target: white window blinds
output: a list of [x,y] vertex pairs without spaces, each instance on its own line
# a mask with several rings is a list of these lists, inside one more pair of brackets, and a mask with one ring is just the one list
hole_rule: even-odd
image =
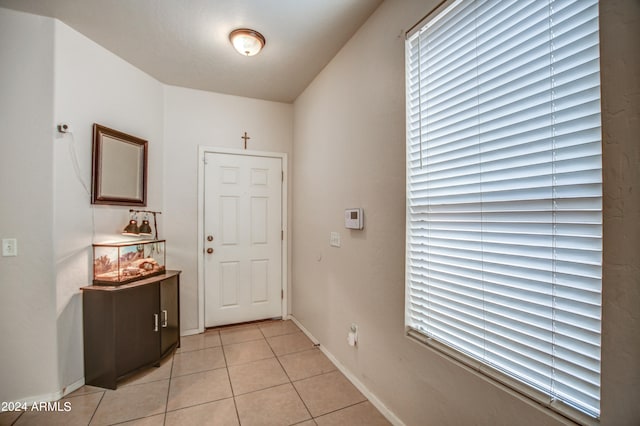
[[407,36],[406,48],[407,98],[407,253],[406,325],[548,395],[550,403],[560,401],[593,417],[599,416],[600,374],[602,203],[598,5],[596,0],[551,0],[485,1],[461,0],[450,3]]

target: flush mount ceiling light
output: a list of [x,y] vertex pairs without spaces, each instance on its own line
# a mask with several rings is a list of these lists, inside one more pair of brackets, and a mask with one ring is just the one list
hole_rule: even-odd
[[266,43],[264,36],[258,32],[254,30],[241,28],[234,30],[229,34],[229,39],[236,50],[241,54],[245,56],[253,56],[260,52]]

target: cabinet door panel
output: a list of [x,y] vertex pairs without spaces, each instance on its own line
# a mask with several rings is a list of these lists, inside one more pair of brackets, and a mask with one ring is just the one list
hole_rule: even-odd
[[[142,366],[156,362],[160,355],[160,317],[158,308],[159,304],[159,284],[155,283],[129,289],[116,293],[115,310],[116,334],[115,338],[116,366],[117,375],[121,376]],[[158,331],[155,331],[155,315],[158,315]]]
[[114,353],[115,335],[112,315],[113,309],[112,293],[93,291],[84,291],[83,296],[83,324],[85,383],[92,385],[115,389],[117,377],[115,369],[115,357]]
[[179,307],[178,294],[179,280],[178,275],[160,282],[161,329],[161,354],[165,354],[169,350],[178,343],[179,335]]

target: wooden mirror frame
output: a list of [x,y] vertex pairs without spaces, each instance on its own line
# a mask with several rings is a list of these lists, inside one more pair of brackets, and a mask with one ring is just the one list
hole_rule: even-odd
[[144,140],[98,124],[93,124],[92,191],[92,204],[103,204],[137,206],[146,206],[147,180],[147,162],[148,156],[147,152],[148,142]]

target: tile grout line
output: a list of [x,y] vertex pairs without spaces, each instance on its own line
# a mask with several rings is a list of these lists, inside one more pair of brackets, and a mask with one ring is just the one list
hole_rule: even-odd
[[16,419],[9,425],[12,426],[16,425],[18,421],[21,417],[26,411],[20,411],[20,413]]
[[88,425],[90,425],[97,412],[99,407],[103,400],[106,394],[106,391],[103,391],[99,401],[94,410],[87,424]]
[[[160,379],[142,383],[127,385],[129,386],[123,386],[120,388],[125,388],[127,387],[132,388],[136,386],[144,385],[152,383],[156,383],[161,381],[168,380],[167,396],[165,403],[165,409],[163,413],[154,414],[146,415],[148,416],[137,417],[116,422],[117,423],[110,423],[109,426],[114,426],[153,417],[163,414],[163,426],[166,422],[166,417],[172,377],[174,357],[176,355],[175,352],[171,354],[171,365],[169,377],[168,379]],[[159,367],[153,367],[156,368],[161,368]]]
[[[211,349],[215,349],[220,348],[222,353],[225,364],[224,366],[209,368],[208,367],[204,369],[181,374],[175,376],[176,378],[181,377],[186,377],[195,374],[227,368],[227,364],[226,357],[223,346],[215,346],[213,347],[209,347],[196,349],[188,352],[185,352],[190,354],[196,352],[205,351]],[[170,378],[173,378],[173,363],[172,365],[172,369]],[[155,381],[163,380],[164,379],[159,379]],[[175,355],[180,355],[179,353]]]
[[[220,370],[225,369],[227,372],[227,376],[232,394],[230,397],[225,397],[182,407],[174,409],[175,410],[168,411],[168,402],[167,404],[167,408],[165,411],[165,424],[166,422],[166,414],[179,411],[186,410],[191,408],[222,401],[229,399],[233,399],[233,388],[231,383],[226,359],[226,355],[224,351],[223,345],[222,344],[218,346],[213,346],[194,349],[186,352],[193,352],[202,351],[208,349],[220,348],[222,353],[225,364],[225,366],[209,369],[194,372],[174,377],[181,378],[203,373],[210,371]],[[172,365],[171,379],[173,379],[173,363]],[[236,416],[237,414],[237,407],[236,409]],[[234,402],[233,400],[235,407],[235,399]]]
[[177,348],[176,348],[171,356],[171,366],[169,374],[169,380],[166,399],[165,406],[163,421],[163,426],[166,424],[166,420],[167,416],[169,399],[170,395],[173,378],[173,371],[175,359],[176,352]]
[[[290,383],[291,383],[290,379],[285,370],[279,362],[278,358],[273,349],[267,340],[266,337],[260,328],[258,326],[258,330],[259,330],[263,337],[260,339],[252,340],[255,341],[264,340],[271,351],[271,352],[276,360],[281,366],[282,369]],[[261,391],[274,388],[282,385],[286,383],[282,383],[275,385],[269,386],[265,388],[255,390],[235,395],[237,394],[232,390],[233,394],[234,402],[235,404],[235,396],[242,396]],[[231,367],[250,364],[252,363],[266,360],[271,359],[271,357],[262,359],[255,360],[232,366]],[[229,378],[230,380],[230,373]]]
[[[260,327],[255,327],[259,330],[262,337],[259,339],[254,339],[242,342],[231,343],[226,345],[222,342],[222,338],[218,332],[220,339],[220,347],[224,361],[224,367],[222,367],[195,372],[178,377],[185,377],[191,375],[223,368],[226,369],[228,381],[230,386],[237,419],[240,423],[240,419],[236,397],[245,395],[270,389],[287,384],[291,385],[302,403],[309,417],[304,421],[312,420],[315,424],[315,417],[311,414],[307,405],[299,393],[293,381],[281,362],[281,358],[287,356],[309,351],[316,349],[315,345],[312,347],[277,355],[264,332]],[[230,375],[227,356],[225,348],[233,345],[258,341],[264,340],[269,348],[271,353],[278,363],[287,378],[287,382],[257,390],[236,395]],[[169,388],[167,394],[167,402],[165,407],[163,424],[166,424],[167,414],[169,413],[168,408],[169,397],[171,388],[171,382],[174,377],[175,357],[172,356]],[[287,332],[269,337],[277,337],[295,334],[302,330],[291,332]],[[185,407],[171,411],[176,411],[210,403],[215,401],[208,401],[193,406]],[[302,379],[296,380],[296,382],[314,377],[320,376],[328,373],[328,372],[316,374]],[[212,346],[193,350],[185,352],[186,353],[218,347]],[[244,365],[264,360],[264,359],[250,361],[236,365]],[[350,405],[321,415],[325,415],[352,406]],[[365,400],[351,405],[356,405],[367,401]],[[334,369],[329,372],[336,371],[335,366],[332,362]],[[228,398],[222,398],[216,401],[223,400]]]
[[[296,393],[296,394],[302,403],[306,410],[309,416],[312,421],[317,424],[314,419],[313,415],[311,413],[309,408],[297,389],[292,380],[281,361],[279,356],[275,354],[275,353],[267,339],[267,343],[273,351],[275,356],[278,363],[281,367],[289,381],[289,383]],[[288,355],[287,353],[282,355]],[[265,339],[266,341],[266,336]]]
[[[333,365],[334,369],[328,372],[323,372],[307,377],[294,381],[290,377],[280,360],[280,356],[276,356],[277,359],[284,371],[297,394],[307,410],[310,416],[312,421],[317,425],[316,419],[320,417],[334,413],[363,403],[370,402],[363,394],[364,400],[324,413],[318,416],[313,416],[310,411],[301,395],[299,393],[297,388],[294,383],[299,382],[312,378],[321,376],[338,371],[339,373],[339,370],[332,361],[331,363]],[[306,349],[285,354],[281,355],[284,356],[300,353],[307,351],[314,350],[320,350],[319,348],[320,344],[314,344],[312,349]],[[304,334],[299,328],[298,328],[300,332]]]
[[292,380],[292,383],[295,383],[303,381],[309,379],[318,377],[324,375],[328,374],[333,373],[340,370],[334,369],[329,371],[328,371],[310,375],[310,376],[302,378],[296,380]]
[[[270,342],[261,327],[257,326],[257,328],[263,336],[263,339],[255,339],[255,341],[261,340],[265,340],[274,357],[280,366],[286,377],[287,377],[288,383],[283,383],[252,391],[237,395],[234,394],[234,404],[235,402],[236,396],[241,396],[264,391],[268,389],[272,389],[287,384],[291,385],[291,386],[302,403],[309,416],[309,418],[295,424],[299,424],[310,420],[317,424],[314,419],[307,405],[299,393],[292,380],[280,360],[280,356],[276,354]],[[296,331],[292,332],[269,336],[270,337],[278,337],[297,333]],[[282,356],[290,355],[291,354],[306,351],[304,350],[296,351],[284,354]],[[237,365],[243,365],[261,360],[255,360]],[[238,419],[240,422],[239,414],[238,412]],[[297,329],[300,333],[301,330]],[[236,412],[237,410],[237,404],[236,406]]]
[[[179,378],[186,377],[197,374],[218,370],[228,368],[225,366],[220,366],[222,367],[209,368],[188,373],[175,376],[175,378]],[[160,380],[156,380],[149,382],[145,383],[141,383],[140,385],[157,382],[160,381],[165,380],[167,379],[158,379]]]
[[[231,399],[233,399],[233,395],[229,397],[224,397],[207,401],[200,402],[192,405],[190,405],[170,410],[172,411],[167,411],[166,414],[173,413],[181,411],[188,410],[192,408],[201,406],[213,403],[215,403]],[[153,417],[153,416],[158,415],[160,414],[156,414],[154,415],[147,416],[145,417],[141,417],[144,418]],[[132,420],[126,420],[125,423]]]
[[336,409],[322,414],[312,418],[314,419],[314,420],[324,416],[338,412],[358,405],[363,404],[370,401],[365,397],[365,400],[354,403],[341,408]]
[[[366,403],[371,401],[363,394],[363,400],[315,416],[311,414],[310,410],[295,384],[310,379],[337,372],[341,373],[339,368],[329,360],[333,369],[329,371],[320,372],[294,381],[282,363],[283,358],[315,350],[319,350],[318,345],[278,355],[268,339],[301,333],[305,334],[296,326],[298,330],[291,332],[289,328],[282,334],[277,334],[267,337],[264,330],[256,325],[254,329],[260,330],[261,338],[227,344],[222,344],[221,332],[217,331],[220,342],[219,346],[203,347],[180,353],[172,352],[169,370],[169,377],[164,412],[123,421],[114,424],[122,424],[130,421],[144,419],[163,414],[163,426],[167,424],[168,405],[174,378],[184,377],[225,368],[236,415],[236,420],[241,424],[236,398],[260,392],[289,384],[293,388],[306,410],[308,418],[295,424],[311,421],[317,425],[316,419]],[[260,341],[264,340],[273,356],[284,373],[287,381],[282,383],[236,395],[230,375],[229,368],[235,366],[229,366],[225,348],[238,344]],[[174,377],[176,370],[176,356],[209,349],[219,348],[223,356],[224,366],[194,372]],[[101,405],[105,400],[107,390],[101,389],[74,397],[84,396],[96,393],[101,393],[99,400],[94,409],[87,424],[88,425],[95,419]],[[176,409],[170,412],[175,412],[215,402],[222,401],[229,398],[220,398],[213,401],[208,401]],[[160,382],[166,379],[157,379],[142,383],[133,383],[121,387],[135,387],[147,384]],[[272,357],[244,362],[236,365],[238,366],[266,360]],[[11,424],[13,426],[17,425],[24,412],[20,414]]]
[[220,337],[221,348],[223,356],[225,363],[225,367],[230,388],[231,392],[231,398],[233,402],[237,420],[239,425],[241,424],[240,420],[239,413],[235,397],[235,393],[231,379],[229,370],[229,366],[227,361],[226,354],[224,347],[225,346],[222,341],[222,335],[218,330],[219,339]]
[[[310,420],[316,423],[306,403],[300,395],[291,378],[282,364],[280,360],[280,356],[277,355],[267,337],[261,327],[257,326],[258,331],[259,330],[263,337],[262,339],[255,339],[255,341],[264,340],[267,344],[278,364],[284,373],[289,383],[283,383],[256,390],[237,395],[233,391],[234,404],[235,404],[237,396],[241,396],[263,391],[287,384],[291,386],[302,403],[309,416],[309,418],[302,421],[306,421]],[[287,333],[271,336],[268,337],[276,337],[298,333],[297,332],[293,332],[291,333]],[[245,363],[238,365],[245,365],[256,361],[256,360]],[[240,421],[239,412],[237,412],[239,423]],[[282,354],[283,356],[288,355],[292,353]],[[302,352],[302,350],[291,353]],[[236,405],[236,412],[237,410],[237,403]],[[230,380],[230,373],[229,378]]]

